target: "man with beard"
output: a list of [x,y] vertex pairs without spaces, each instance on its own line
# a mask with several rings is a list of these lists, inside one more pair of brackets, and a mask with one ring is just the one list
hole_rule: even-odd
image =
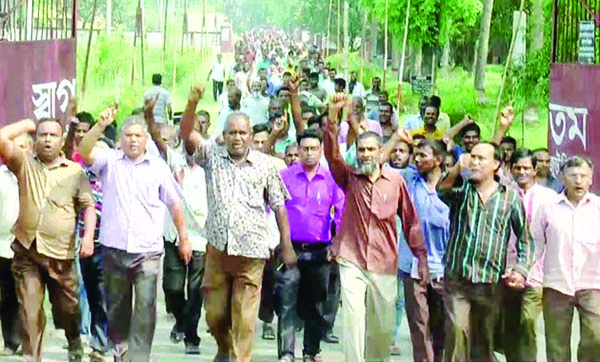
[[384,360],[388,358],[395,325],[388,322],[396,318],[397,276],[398,252],[396,214],[402,219],[404,233],[412,252],[419,260],[419,277],[426,284],[429,280],[427,261],[427,251],[423,242],[423,234],[406,186],[400,175],[382,166],[382,141],[380,136],[370,131],[364,132],[357,137],[356,143],[358,168],[354,170],[345,163],[341,155],[337,138],[339,111],[345,106],[345,100],[340,100],[330,107],[329,119],[324,134],[324,148],[326,157],[335,180],[346,196],[342,225],[333,243],[332,254],[339,266],[341,280],[344,327],[343,349],[346,361]]
[[[41,360],[45,318],[43,307],[44,293],[47,285],[56,316],[61,320],[60,326],[64,329],[68,344],[68,361],[82,361],[83,346],[80,336],[80,325],[81,313],[79,308],[77,271],[74,266],[77,207],[84,213],[84,232],[80,254],[83,258],[93,254],[96,211],[88,178],[77,163],[67,160],[62,152],[63,140],[63,127],[57,119],[42,119],[36,124],[31,120],[25,120],[11,124],[0,129],[0,155],[8,168],[18,179],[20,212],[14,231],[16,239],[11,245],[14,252],[12,269],[15,280],[19,307],[22,349],[24,360]],[[32,132],[36,134],[33,155],[17,146],[15,139],[23,134]]]

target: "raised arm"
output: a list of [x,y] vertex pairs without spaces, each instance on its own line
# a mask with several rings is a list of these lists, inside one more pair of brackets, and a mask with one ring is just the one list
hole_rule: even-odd
[[273,127],[267,139],[263,145],[261,151],[266,154],[270,155],[274,154],[275,145],[280,136],[285,132],[286,122],[284,118],[287,113],[285,113],[282,117],[274,120]]
[[288,88],[290,89],[290,102],[292,111],[292,115],[296,130],[297,133],[301,132],[305,130],[306,126],[302,118],[302,114],[301,105],[299,94],[299,77],[296,76],[293,80],[289,82]]
[[498,146],[501,144],[502,139],[505,135],[511,126],[514,120],[514,107],[510,104],[504,108],[500,115],[500,120],[499,125],[494,134],[490,142],[490,143],[494,144]]
[[188,98],[188,102],[182,117],[180,128],[180,136],[185,146],[186,152],[191,155],[195,153],[200,148],[204,147],[205,141],[202,136],[198,132],[194,130],[194,125],[196,117],[195,113],[199,100],[203,97],[205,90],[202,86],[197,85],[192,87]]
[[117,112],[116,106],[112,106],[102,112],[97,122],[92,128],[84,137],[79,144],[78,148],[78,152],[87,165],[92,165],[94,162],[94,149],[97,142],[102,137],[105,130],[115,119]]
[[330,170],[337,184],[345,191],[347,184],[350,174],[350,169],[346,164],[340,152],[338,140],[338,112],[343,108],[344,101],[339,101],[329,106],[329,116],[325,125],[323,135],[323,146],[326,159],[330,167]]
[[464,119],[463,120],[452,127],[447,131],[444,137],[450,140],[453,140],[456,135],[465,127],[470,124],[474,123],[474,121],[469,114],[466,114]]
[[0,129],[0,155],[9,169],[16,173],[25,158],[25,154],[14,141],[14,139],[25,133],[33,133],[36,129],[36,124],[30,119],[26,119],[18,122],[7,125]]
[[394,149],[398,143],[403,142],[410,146],[412,145],[413,141],[410,131],[402,128],[397,128],[390,139],[384,144],[383,149],[382,161],[387,161],[394,150]]
[[162,139],[159,126],[156,123],[154,117],[154,108],[160,95],[158,95],[152,99],[146,99],[144,107],[144,118],[148,127],[150,134],[152,139],[156,145],[162,157],[166,160],[167,154],[167,145]]
[[457,163],[453,167],[449,168],[447,173],[445,177],[441,181],[438,186],[438,191],[442,193],[452,191],[463,170],[467,169],[470,161],[470,154],[462,154]]

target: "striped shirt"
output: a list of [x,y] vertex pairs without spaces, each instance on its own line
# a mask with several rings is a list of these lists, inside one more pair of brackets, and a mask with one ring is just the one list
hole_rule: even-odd
[[534,251],[534,243],[532,235],[529,229],[522,202],[516,189],[500,183],[496,191],[484,205],[475,187],[471,182],[465,182],[460,189],[444,193],[444,199],[451,208],[451,234],[445,257],[445,275],[452,277],[462,277],[474,283],[498,283],[505,270],[510,237],[512,230],[516,236],[517,262],[512,268],[526,277],[533,263]]

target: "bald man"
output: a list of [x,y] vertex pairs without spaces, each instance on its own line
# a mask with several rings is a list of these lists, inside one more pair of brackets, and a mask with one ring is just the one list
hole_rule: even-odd
[[251,149],[252,133],[250,118],[242,112],[233,112],[227,116],[223,133],[224,145],[205,141],[194,129],[195,109],[204,92],[203,86],[192,87],[182,121],[180,131],[186,150],[205,171],[206,177],[208,200],[206,269],[203,286],[207,324],[218,345],[218,351],[214,361],[228,361],[249,362],[251,358],[254,333],[258,312],[263,270],[266,261],[270,256],[268,235],[269,229],[266,214],[267,205],[274,212],[280,234],[281,257],[277,264],[284,264],[289,268],[295,267],[296,257],[291,244],[289,226],[285,204],[289,194],[270,156]]

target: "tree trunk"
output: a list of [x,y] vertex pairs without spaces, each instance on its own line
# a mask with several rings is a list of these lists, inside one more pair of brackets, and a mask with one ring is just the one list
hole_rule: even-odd
[[447,73],[449,69],[450,59],[450,37],[448,33],[445,38],[441,57],[440,61],[443,74]]
[[370,51],[369,58],[371,62],[373,62],[375,58],[377,53],[378,33],[378,19],[371,13],[370,35]]
[[543,49],[544,33],[544,21],[543,4],[543,0],[534,0],[533,2],[531,19],[532,25],[532,36],[530,49],[534,52]]
[[479,35],[477,56],[474,79],[474,86],[479,95],[479,103],[485,103],[485,73],[487,62],[490,29],[494,0],[484,0]]
[[402,50],[401,37],[397,35],[390,34],[390,38],[392,59],[392,71],[395,78],[398,78],[399,73],[400,59]]
[[422,72],[423,53],[422,52],[422,44],[411,43],[412,67],[412,76],[420,76]]
[[112,0],[106,0],[106,35],[109,36],[111,35],[112,25]]

